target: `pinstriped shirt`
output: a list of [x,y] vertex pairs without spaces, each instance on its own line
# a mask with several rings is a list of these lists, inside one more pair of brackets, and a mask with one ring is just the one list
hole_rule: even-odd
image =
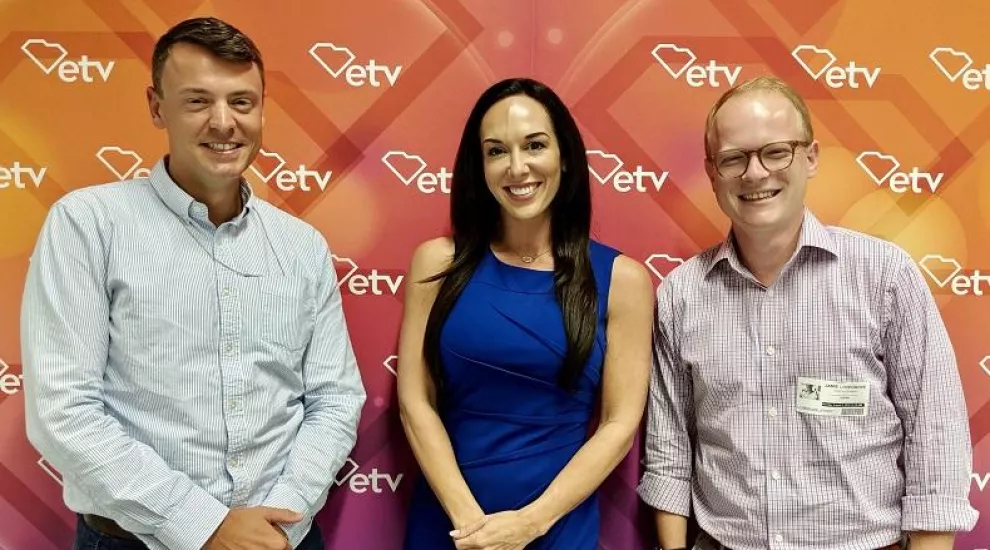
[[147,178],[83,188],[61,198],[49,211],[31,259],[22,308],[21,331],[29,441],[63,474],[65,504],[74,511],[110,517],[154,549],[199,550],[231,507],[264,505],[292,509],[306,518],[285,530],[295,546],[308,531],[313,515],[323,506],[334,475],[352,450],[365,393],[354,357],[327,244],[319,231],[252,195],[248,184],[241,184],[245,206],[237,217],[215,228],[205,207],[171,181],[162,159]]
[[[651,507],[682,515],[694,514],[702,529],[732,549],[857,550],[878,548],[901,539],[902,532],[970,530],[979,516],[968,501],[972,452],[966,407],[951,345],[932,296],[911,257],[891,243],[849,230],[824,226],[806,211],[797,250],[770,287],[763,286],[740,262],[731,238],[677,267],[658,288],[658,313],[654,340],[655,357],[648,411],[645,471],[637,492]],[[864,415],[833,416],[802,413],[797,407],[801,377],[837,383],[865,383],[869,390]]]

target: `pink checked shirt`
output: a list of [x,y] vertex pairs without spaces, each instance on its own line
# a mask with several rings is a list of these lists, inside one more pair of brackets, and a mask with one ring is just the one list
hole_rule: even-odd
[[[979,516],[968,501],[972,455],[966,408],[951,343],[927,285],[909,255],[889,242],[844,229],[824,226],[807,211],[797,250],[770,288],[763,285],[742,265],[730,240],[699,254],[672,272],[659,287],[654,364],[649,404],[645,472],[638,490],[642,499],[654,508],[683,515],[694,514],[702,528],[719,542],[733,549],[858,550],[877,548],[899,540],[903,532],[971,530]],[[866,406],[838,417],[798,412],[799,377],[838,383],[865,383]]]

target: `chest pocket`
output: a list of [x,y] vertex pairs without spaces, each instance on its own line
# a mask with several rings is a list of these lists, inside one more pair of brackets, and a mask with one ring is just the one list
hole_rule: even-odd
[[258,355],[255,359],[258,364],[272,363],[293,371],[301,370],[302,356],[313,331],[315,302],[311,286],[304,277],[265,276],[244,280],[241,285],[242,307],[252,309],[244,316],[248,326],[244,327],[252,342],[247,345],[257,349]]

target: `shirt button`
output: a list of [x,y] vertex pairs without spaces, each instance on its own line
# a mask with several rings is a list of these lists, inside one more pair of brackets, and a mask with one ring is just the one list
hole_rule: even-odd
[[769,346],[766,346],[765,351],[767,355],[771,356],[775,355],[776,351],[775,347],[771,345],[767,345]]
[[780,479],[780,475],[778,471],[775,470],[771,472],[771,478],[774,480],[778,480]]
[[767,412],[770,417],[776,417],[778,414],[777,409],[774,407],[770,407]]
[[222,291],[221,296],[224,298],[229,298],[231,295],[231,290],[228,288],[224,288]]
[[783,541],[783,537],[782,535],[778,533],[779,534],[774,535],[774,540],[777,542],[781,542]]
[[227,404],[228,411],[229,411],[233,412],[238,410],[239,406],[238,407],[239,403],[238,400],[234,399],[230,399]]
[[224,347],[225,353],[228,355],[233,355],[234,347],[233,343],[226,343]]
[[240,458],[235,456],[230,459],[230,463],[231,467],[235,468],[239,468],[240,467],[242,462]]

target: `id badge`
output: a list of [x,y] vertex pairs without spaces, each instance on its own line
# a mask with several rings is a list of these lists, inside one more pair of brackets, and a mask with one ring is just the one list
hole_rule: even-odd
[[866,416],[868,410],[869,392],[869,383],[856,381],[850,382],[837,382],[819,379],[799,377],[797,383],[796,405],[798,412],[815,415],[830,416],[848,416],[859,417]]

